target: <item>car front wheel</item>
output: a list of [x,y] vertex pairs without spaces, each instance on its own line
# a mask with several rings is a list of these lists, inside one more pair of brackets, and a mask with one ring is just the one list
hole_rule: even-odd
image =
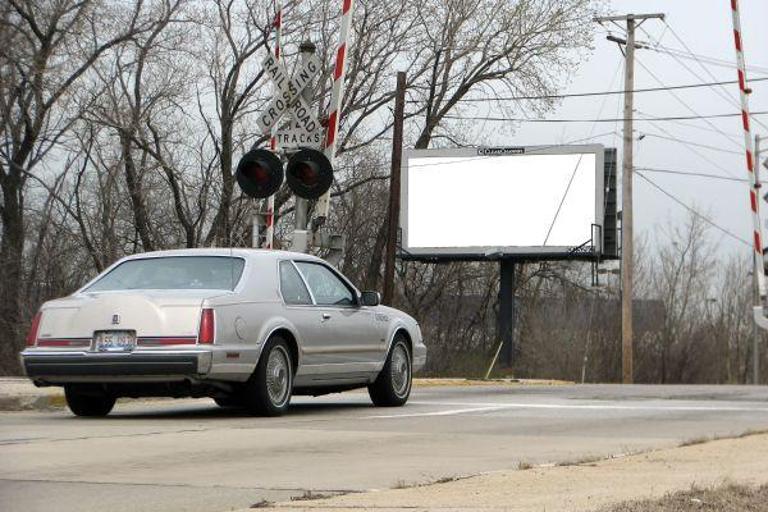
[[258,364],[253,374],[245,386],[243,397],[243,404],[251,414],[263,416],[278,416],[283,414],[287,411],[292,393],[293,379],[293,365],[288,344],[281,336],[274,336],[265,345]]
[[370,398],[376,406],[388,407],[403,406],[407,401],[411,390],[412,380],[412,367],[410,353],[406,339],[402,334],[397,334],[384,366],[378,377],[368,388]]
[[114,406],[116,399],[103,391],[98,389],[88,388],[83,388],[75,386],[65,386],[65,395],[68,407],[75,415],[85,417],[102,417],[108,415]]

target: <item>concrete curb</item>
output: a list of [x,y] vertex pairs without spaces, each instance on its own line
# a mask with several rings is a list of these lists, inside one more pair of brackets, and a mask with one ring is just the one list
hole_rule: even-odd
[[65,407],[66,401],[63,392],[56,394],[52,394],[33,396],[35,395],[7,396],[0,396],[0,411],[17,411],[40,410],[46,410]]

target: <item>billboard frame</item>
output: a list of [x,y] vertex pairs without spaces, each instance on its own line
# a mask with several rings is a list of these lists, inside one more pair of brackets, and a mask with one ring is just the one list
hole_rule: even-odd
[[[405,149],[401,170],[401,181],[398,255],[400,259],[432,262],[449,261],[495,261],[503,259],[512,259],[521,261],[572,260],[593,260],[601,258],[603,244],[604,200],[605,189],[604,176],[604,146],[600,144],[587,144],[583,145],[564,145],[501,147],[481,147],[442,149]],[[408,211],[409,176],[408,167],[411,160],[415,158],[455,158],[460,157],[491,158],[495,156],[584,154],[590,153],[595,155],[595,216],[590,229],[591,237],[578,246],[504,246],[408,248],[408,231],[407,227]]]

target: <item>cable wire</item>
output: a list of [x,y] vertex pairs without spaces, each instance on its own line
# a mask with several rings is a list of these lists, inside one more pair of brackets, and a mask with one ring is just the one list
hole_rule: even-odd
[[753,244],[742,238],[716,223],[704,215],[700,213],[694,208],[690,206],[660,186],[641,172],[636,172],[637,175],[664,195],[671,199],[694,215],[731,238],[751,248]]
[[636,167],[635,170],[656,173],[669,174],[690,177],[695,177],[720,180],[743,183],[750,183],[750,180],[744,178],[740,178],[725,176],[713,173],[707,173],[695,171],[683,171],[668,169],[645,167]]
[[[671,91],[666,91],[671,95],[681,104],[693,114],[699,116],[698,112],[691,107],[688,103],[683,100],[674,92],[670,90]],[[652,71],[648,67],[644,65],[640,59],[636,59],[636,62],[656,81],[663,86],[666,84]],[[727,134],[720,129],[705,117],[701,117],[702,120],[720,134],[727,139]],[[741,115],[741,113],[733,115]],[[731,141],[735,144],[735,142]]]
[[[536,100],[556,99],[618,95],[622,95],[630,91],[622,90],[611,90],[609,91],[601,91],[559,94],[543,95],[516,96],[485,98],[462,98],[457,102],[478,102],[501,101],[513,101]],[[669,86],[634,89],[632,92],[637,93],[656,92],[674,90],[721,86],[737,84],[738,80],[728,80],[724,81],[719,81],[685,84]],[[750,83],[768,81],[768,77],[762,77],[749,80]],[[407,103],[419,103],[419,100],[407,100]]]
[[[692,51],[686,43],[668,23],[664,21],[665,26],[669,28],[669,30],[672,34],[694,60],[698,63],[701,68],[711,79],[716,81],[717,79],[714,75]],[[734,98],[733,98],[723,84],[718,84],[710,89],[736,109],[740,109],[740,103]],[[697,79],[703,82],[705,79],[689,67],[686,63],[682,61],[680,56],[675,55],[675,53],[660,45],[660,41],[656,41],[655,47],[659,48],[663,48],[663,52],[672,57],[677,63],[683,67]],[[764,124],[758,119],[754,119],[755,122],[763,127],[768,129],[768,125]],[[649,38],[654,39],[646,30],[641,28],[641,29]]]
[[[600,118],[588,119],[568,118],[540,119],[511,117],[491,116],[475,116],[445,115],[443,119],[493,121],[502,122],[520,122],[543,123],[612,123],[625,121],[625,118]],[[741,113],[731,113],[685,116],[667,116],[644,118],[633,118],[633,121],[660,121],[703,120],[725,118],[741,117]],[[767,115],[768,111],[756,111],[751,114],[752,116],[759,115]],[[723,136],[727,137],[729,136],[714,126],[714,131]]]

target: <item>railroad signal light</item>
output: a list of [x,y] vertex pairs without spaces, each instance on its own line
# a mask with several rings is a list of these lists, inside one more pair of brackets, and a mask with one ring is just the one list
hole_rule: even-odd
[[306,199],[318,199],[329,189],[333,181],[333,169],[330,162],[323,152],[315,149],[303,148],[292,155],[286,167],[286,181],[296,196]]
[[276,154],[265,149],[251,149],[239,161],[236,172],[236,178],[240,187],[246,195],[255,198],[265,198],[274,194],[281,187],[284,177],[284,173],[281,161]]

